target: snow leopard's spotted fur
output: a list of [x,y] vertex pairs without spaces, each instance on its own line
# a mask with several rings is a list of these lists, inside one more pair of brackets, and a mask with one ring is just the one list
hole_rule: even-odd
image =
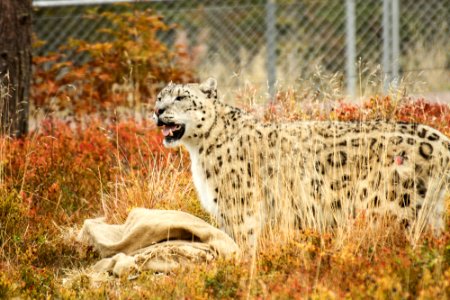
[[227,232],[233,236],[249,240],[266,225],[283,222],[298,227],[317,226],[317,220],[321,220],[323,227],[332,226],[351,215],[355,216],[362,212],[389,213],[405,224],[415,220],[426,209],[426,222],[438,232],[444,228],[445,193],[448,186],[450,151],[450,140],[440,132],[425,125],[409,123],[387,123],[382,121],[362,122],[336,122],[300,121],[288,123],[263,123],[237,108],[224,104],[217,99],[216,80],[210,79],[201,84],[170,84],[159,93],[154,116],[159,125],[164,127],[166,137],[164,143],[168,148],[183,144],[190,153],[193,179],[203,207],[217,218]]

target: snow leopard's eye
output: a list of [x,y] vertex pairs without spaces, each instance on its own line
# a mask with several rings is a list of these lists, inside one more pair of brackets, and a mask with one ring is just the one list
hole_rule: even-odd
[[177,96],[175,99],[175,101],[180,101],[184,99],[185,98],[187,97],[185,96]]

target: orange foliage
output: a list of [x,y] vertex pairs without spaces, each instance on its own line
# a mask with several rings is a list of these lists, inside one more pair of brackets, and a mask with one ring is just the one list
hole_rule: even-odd
[[162,138],[155,128],[148,129],[146,123],[138,124],[132,121],[125,121],[114,124],[103,124],[97,119],[90,120],[85,126],[69,124],[64,122],[48,119],[43,122],[39,132],[32,133],[29,138],[13,140],[3,137],[0,141],[3,151],[3,161],[8,167],[4,169],[3,185],[12,189],[20,190],[22,198],[30,202],[30,206],[46,211],[53,205],[57,203],[65,209],[73,211],[81,209],[92,209],[98,202],[85,202],[85,199],[96,199],[102,182],[114,181],[115,177],[124,172],[133,172],[145,177],[150,170],[148,162],[155,160],[161,167],[166,164],[169,151],[162,147]]
[[72,40],[62,49],[64,53],[74,53],[79,56],[87,53],[87,61],[77,64],[68,60],[65,54],[54,54],[44,57],[35,57],[32,96],[32,100],[37,107],[45,108],[51,111],[68,109],[78,114],[100,111],[118,106],[136,107],[153,99],[157,90],[170,81],[183,82],[190,82],[194,80],[194,72],[184,62],[187,54],[182,48],[176,47],[172,50],[158,38],[159,33],[170,31],[174,26],[167,25],[160,16],[149,10],[141,11],[136,11],[118,14],[109,12],[98,14],[92,13],[91,17],[106,19],[111,27],[99,30],[109,37],[109,42],[90,42],[82,40]]
[[450,108],[447,104],[429,102],[423,99],[412,101],[412,100],[395,103],[389,95],[384,97],[373,97],[364,103],[361,107],[355,104],[351,104],[340,101],[338,106],[333,113],[335,118],[342,121],[374,120],[372,119],[392,120],[406,122],[426,124],[437,129],[450,137]]

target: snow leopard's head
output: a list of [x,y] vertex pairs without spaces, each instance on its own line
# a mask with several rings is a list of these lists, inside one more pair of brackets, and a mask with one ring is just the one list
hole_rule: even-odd
[[215,114],[214,107],[214,103],[217,99],[217,83],[215,79],[210,78],[199,84],[175,84],[171,83],[167,86],[158,94],[155,106],[155,111],[153,117],[158,126],[162,128],[162,132],[164,136],[164,145],[167,147],[174,147],[186,142],[192,142],[203,137],[214,121]]

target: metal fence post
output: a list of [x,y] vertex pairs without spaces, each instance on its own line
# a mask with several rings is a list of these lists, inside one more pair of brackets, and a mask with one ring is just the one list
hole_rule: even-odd
[[356,86],[356,71],[355,67],[356,59],[356,37],[355,14],[355,0],[346,0],[346,70],[347,88],[347,92],[349,96],[353,99],[355,98]]
[[276,71],[276,34],[277,36],[276,27],[276,7],[275,0],[267,0],[266,5],[266,37],[267,59],[267,74],[269,93],[272,102],[274,101],[275,95]]
[[389,5],[391,0],[383,0],[383,12],[382,16],[383,36],[383,60],[382,64],[384,76],[384,91],[388,90],[391,79],[391,33],[392,33],[390,24],[391,26],[390,10],[391,6]]
[[399,25],[399,0],[392,0],[392,53],[392,60],[391,64],[392,70],[392,78],[394,81],[395,85],[399,79],[399,64],[400,48]]

